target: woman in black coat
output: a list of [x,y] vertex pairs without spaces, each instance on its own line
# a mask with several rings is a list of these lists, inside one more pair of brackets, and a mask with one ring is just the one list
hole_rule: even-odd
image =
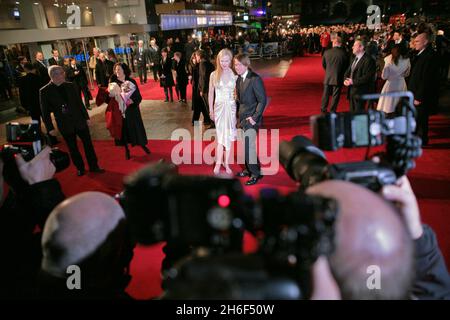
[[176,87],[180,94],[179,101],[183,103],[187,103],[186,93],[188,82],[188,77],[186,69],[186,63],[182,56],[183,55],[179,52],[175,52],[174,56],[173,69],[176,73]]
[[170,102],[173,102],[173,91],[174,81],[172,71],[172,59],[168,55],[169,51],[165,48],[161,50],[161,54],[162,58],[161,58],[159,74],[160,78],[160,86],[164,88],[165,97],[165,102],[169,102],[169,93],[170,95]]
[[131,104],[126,107],[125,116],[123,119],[122,134],[122,143],[125,147],[126,160],[130,159],[130,152],[128,147],[128,143],[132,146],[139,145],[143,149],[145,153],[149,154],[150,150],[146,146],[148,142],[139,107],[139,105],[142,99],[138,86],[135,80],[130,77],[131,71],[127,65],[123,63],[116,63],[114,66],[114,73],[110,79],[110,83],[114,82],[121,86],[126,81],[132,82],[136,87],[135,91],[130,97]]

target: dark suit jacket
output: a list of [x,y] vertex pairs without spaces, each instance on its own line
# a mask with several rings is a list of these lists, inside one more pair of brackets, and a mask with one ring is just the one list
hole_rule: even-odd
[[142,53],[139,52],[139,48],[137,48],[134,54],[134,61],[138,66],[143,67],[150,63],[149,53],[147,49],[143,48],[142,49]]
[[160,79],[160,86],[163,87],[169,87],[174,86],[174,82],[172,70],[172,60],[168,55],[166,59],[166,60],[161,59],[159,66],[159,71],[158,71],[160,78],[162,74],[163,76],[164,74],[165,78]]
[[40,116],[41,112],[40,109],[39,98],[40,82],[41,80],[38,75],[31,73],[27,73],[27,75],[20,78],[19,81],[19,87],[21,99],[22,106],[28,110],[29,110],[32,116]]
[[76,76],[75,72],[76,70],[72,67],[71,66],[66,69],[66,76],[68,81],[74,83],[78,85],[80,89],[83,88],[88,85],[87,77],[85,72],[81,65],[77,63],[76,67],[79,72]]
[[177,71],[176,72],[176,81],[178,85],[186,85],[187,87],[188,81],[188,76],[187,74],[185,61],[184,59],[180,59],[180,61],[178,64],[174,59],[173,62],[173,70]]
[[60,58],[59,56],[58,61],[57,63],[54,57],[50,57],[52,58],[48,59],[48,64],[49,66],[56,65],[62,66],[64,62],[64,59]]
[[113,75],[113,69],[114,63],[106,59],[103,62],[99,59],[98,58],[95,70],[96,80],[98,85],[103,87],[107,87],[109,82],[109,78]]
[[[371,93],[375,90],[376,63],[371,57],[371,56],[365,53],[357,64],[354,70],[353,75],[353,84],[351,88],[351,95],[357,95]],[[345,75],[346,78],[350,78],[351,72],[351,67],[355,58],[354,56],[349,66]]]
[[40,101],[42,117],[48,132],[54,129],[51,117],[51,113],[53,113],[59,130],[62,134],[71,134],[78,130],[82,130],[87,128],[87,122],[89,116],[81,100],[81,95],[79,95],[75,85],[69,81],[62,84],[62,85],[67,94],[68,99],[67,104],[67,112],[63,114],[63,105],[66,104],[57,87],[52,81],[44,87],[40,89]]
[[202,60],[199,65],[199,78],[198,87],[199,91],[205,93],[203,94],[208,94],[209,90],[209,86],[210,76],[211,74],[214,70],[215,69],[213,64],[208,60]]
[[40,63],[37,61],[36,60],[33,64],[33,65],[37,71],[37,73],[39,76],[41,80],[41,87],[45,86],[50,80],[50,78],[48,74],[48,68],[44,66]]
[[148,55],[150,63],[153,63],[154,65],[158,65],[161,59],[160,52],[159,48],[155,49],[150,46],[148,50]]
[[408,88],[414,95],[415,100],[421,101],[424,106],[436,106],[438,101],[439,84],[438,69],[439,58],[437,56],[436,52],[429,45],[418,57],[417,55],[413,58],[411,72],[409,79]]
[[267,100],[265,89],[263,81],[261,77],[249,69],[248,73],[244,82],[241,77],[239,77],[236,85],[237,91],[237,97],[238,111],[240,126],[245,130],[251,128],[250,123],[245,119],[251,116],[256,123],[256,129],[261,126],[264,109],[266,108]]
[[335,85],[342,86],[344,79],[344,75],[348,67],[349,60],[348,56],[346,52],[343,48],[339,47],[333,47],[332,49],[326,50],[322,59],[322,63],[325,73],[324,84],[329,85]]

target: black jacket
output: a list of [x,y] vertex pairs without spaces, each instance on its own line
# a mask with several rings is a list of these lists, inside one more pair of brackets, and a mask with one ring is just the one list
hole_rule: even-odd
[[428,226],[424,224],[424,232],[422,236],[415,241],[415,260],[416,278],[413,289],[414,296],[420,299],[450,299],[450,276],[446,267],[444,259],[440,250],[439,249],[436,237],[432,229]]
[[323,68],[325,69],[325,73],[324,84],[328,85],[343,86],[344,79],[344,75],[348,67],[349,60],[348,56],[346,52],[343,48],[339,47],[334,47],[325,51],[323,56],[322,61]]
[[[365,53],[357,64],[354,70],[352,79],[353,81],[351,92],[352,95],[357,95],[371,93],[374,91],[375,87],[376,65],[375,59],[374,61],[369,54]],[[351,74],[351,67],[355,58],[355,56],[350,63],[350,64],[345,75],[346,78],[350,78]]]
[[174,86],[174,81],[172,71],[172,60],[168,55],[166,59],[166,60],[161,59],[159,66],[159,70],[158,72],[160,77],[164,74],[165,78],[160,78],[160,85],[162,87],[169,87]]
[[157,66],[160,63],[161,57],[159,48],[154,48],[150,46],[148,50],[148,55],[150,63],[152,63]]
[[31,73],[27,73],[27,75],[22,77],[18,79],[19,90],[21,98],[21,105],[25,108],[30,112],[32,116],[40,116],[41,112],[40,110],[39,97],[39,91],[41,87],[41,80],[39,76],[35,74]]
[[142,52],[141,54],[138,47],[134,53],[134,62],[137,66],[142,67],[146,67],[146,65],[150,63],[150,59],[148,50],[144,48],[142,48]]
[[208,94],[209,90],[209,85],[210,77],[211,73],[215,70],[214,66],[210,61],[206,60],[202,60],[199,65],[199,78],[198,87],[199,91],[205,93],[203,94]]
[[35,61],[33,65],[37,71],[37,73],[39,76],[41,80],[41,84],[40,82],[41,88],[50,82],[50,78],[48,74],[48,68],[41,63],[37,61]]
[[48,132],[54,129],[51,117],[51,113],[53,113],[59,130],[63,134],[71,134],[78,130],[83,130],[87,128],[87,122],[89,116],[82,102],[81,98],[75,85],[69,81],[61,84],[62,88],[67,94],[68,101],[66,102],[60,93],[57,86],[52,82],[51,82],[40,90],[40,101],[42,117]]
[[439,59],[436,53],[429,45],[420,55],[413,57],[412,62],[411,73],[409,79],[408,88],[414,95],[415,100],[421,101],[426,106],[435,107],[438,101],[439,85],[438,69],[439,67]]
[[71,82],[75,83],[80,89],[86,87],[88,84],[88,82],[86,74],[84,70],[80,64],[76,64],[77,71],[80,73],[76,74],[75,73],[75,69],[71,66],[66,69],[66,76],[68,81]]
[[56,61],[54,57],[50,57],[52,58],[48,59],[48,64],[49,66],[56,65],[62,66],[64,62],[64,59],[60,58],[59,56],[58,61],[58,62]]
[[109,78],[113,75],[113,69],[114,63],[106,59],[105,59],[103,63],[100,59],[98,59],[96,65],[95,71],[96,79],[98,86],[107,87],[109,82]]
[[173,62],[173,70],[177,71],[176,72],[176,81],[178,85],[182,85],[187,86],[188,82],[188,77],[186,69],[185,61],[184,59],[180,59],[180,62],[177,63],[174,59]]
[[263,81],[261,77],[249,69],[245,81],[242,81],[242,77],[239,77],[236,85],[237,89],[238,112],[240,125],[244,130],[250,128],[250,123],[245,119],[251,116],[256,123],[255,129],[259,128],[262,122],[263,114],[267,104],[267,99]]

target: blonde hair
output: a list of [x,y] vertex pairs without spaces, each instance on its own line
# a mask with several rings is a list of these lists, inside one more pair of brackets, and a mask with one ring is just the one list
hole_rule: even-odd
[[216,66],[214,83],[216,84],[219,83],[223,70],[221,66],[220,61],[224,56],[228,56],[230,59],[230,67],[232,70],[233,56],[232,52],[228,49],[222,49],[218,54],[216,60]]

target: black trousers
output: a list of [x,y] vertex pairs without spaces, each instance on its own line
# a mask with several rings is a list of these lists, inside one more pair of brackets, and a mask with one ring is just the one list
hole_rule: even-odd
[[203,120],[205,124],[207,124],[211,123],[209,112],[203,98],[199,96],[195,97],[194,96],[192,102],[193,104],[193,114],[192,123],[199,120],[200,118],[200,114],[203,114]]
[[84,149],[86,158],[90,169],[98,168],[98,162],[97,158],[91,139],[91,138],[88,126],[87,128],[81,130],[77,130],[73,133],[67,134],[63,134],[63,137],[69,149],[70,155],[73,163],[77,168],[79,170],[84,170],[85,168],[83,159],[77,145],[77,136],[81,139]]
[[138,63],[137,69],[138,67],[138,71],[140,82],[140,84],[146,83],[147,81],[147,69],[145,65],[139,65]]
[[353,88],[350,88],[349,100],[350,102],[350,111],[353,112],[364,112],[365,110],[366,101],[359,99],[358,95],[353,92]]
[[157,65],[155,65],[152,67],[153,77],[156,82],[158,79],[158,69],[159,69]]
[[187,98],[187,84],[181,84],[177,83],[176,88],[177,92],[178,91],[177,95],[179,95],[178,98],[182,100],[186,100]]
[[85,104],[85,106],[87,109],[90,105],[90,101],[92,98],[92,96],[87,85],[82,86],[77,84],[76,86],[80,97],[82,92]]
[[164,91],[166,100],[169,100],[169,94],[170,96],[170,101],[174,102],[173,101],[173,88],[171,85],[170,87],[164,86]]
[[337,108],[340,98],[342,86],[330,85],[324,84],[323,96],[322,97],[321,111],[323,112],[327,112],[328,108],[329,101],[330,95],[332,98],[330,108],[331,113],[332,112],[336,112]]
[[428,142],[428,132],[429,112],[429,108],[430,106],[423,105],[416,107],[417,111],[417,120],[416,118],[417,124],[416,133],[422,140],[422,144],[427,146]]
[[251,127],[247,129],[244,128],[244,138],[245,162],[245,166],[246,170],[250,173],[252,177],[261,177],[261,171],[260,164],[259,160],[257,156],[256,142],[257,138],[258,130]]

